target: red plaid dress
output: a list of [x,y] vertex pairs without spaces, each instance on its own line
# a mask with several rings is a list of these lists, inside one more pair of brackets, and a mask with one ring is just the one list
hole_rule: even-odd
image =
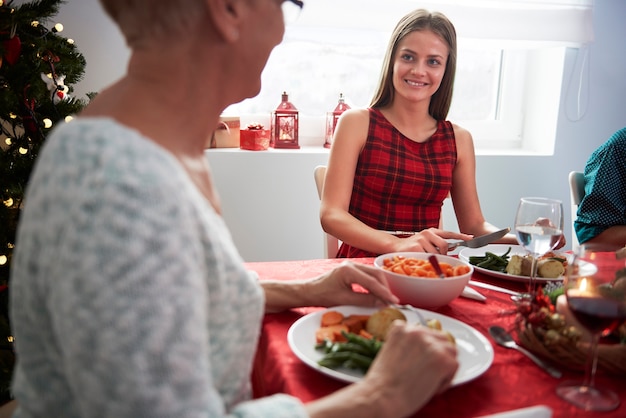
[[[391,231],[417,231],[438,226],[443,202],[450,190],[452,183],[452,176],[457,157],[455,138],[452,124],[448,121],[438,121],[437,129],[433,136],[423,143],[417,143],[407,138],[401,133],[376,109],[370,109],[370,120],[368,137],[357,164],[349,210],[351,214],[372,228]],[[336,257],[370,257],[379,255],[370,253],[343,243]]]

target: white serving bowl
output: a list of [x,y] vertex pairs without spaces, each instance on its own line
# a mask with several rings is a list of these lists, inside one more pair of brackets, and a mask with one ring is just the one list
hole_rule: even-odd
[[472,265],[455,257],[436,254],[439,263],[446,263],[452,266],[464,265],[469,267],[469,271],[465,274],[444,279],[419,277],[396,273],[384,269],[384,260],[400,256],[407,258],[411,258],[427,260],[433,254],[414,252],[399,252],[380,255],[374,260],[374,265],[385,273],[391,290],[400,300],[401,304],[409,304],[415,307],[427,309],[432,309],[446,305],[460,295],[472,276],[474,269]]

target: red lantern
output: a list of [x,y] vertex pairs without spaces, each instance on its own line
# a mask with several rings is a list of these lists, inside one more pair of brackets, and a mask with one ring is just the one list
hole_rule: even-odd
[[340,92],[338,103],[336,107],[333,112],[327,112],[326,119],[326,128],[324,148],[330,148],[332,141],[333,135],[339,118],[344,111],[350,109],[350,106],[345,103],[343,96]]
[[298,131],[299,113],[296,107],[289,101],[287,92],[283,92],[282,97],[282,101],[272,115],[271,122],[271,141],[270,145],[275,148],[284,148],[299,149],[298,136]]

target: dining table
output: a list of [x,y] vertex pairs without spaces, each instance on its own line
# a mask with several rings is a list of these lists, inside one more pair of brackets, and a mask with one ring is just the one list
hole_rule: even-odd
[[[493,347],[493,359],[484,372],[468,381],[454,386],[435,396],[416,413],[414,417],[481,417],[541,405],[551,409],[553,417],[626,417],[626,376],[612,374],[599,369],[596,375],[596,385],[616,392],[621,400],[620,406],[613,411],[603,412],[585,411],[561,399],[555,391],[558,384],[567,380],[583,381],[584,374],[580,371],[560,367],[563,373],[561,379],[550,376],[520,352],[497,345],[489,335],[488,328],[494,324],[514,332],[516,326],[516,306],[510,295],[494,290],[476,287],[487,298],[483,302],[462,297],[458,297],[448,304],[430,311],[462,322],[483,335]],[[324,309],[320,307],[305,307],[265,315],[263,321],[251,379],[255,398],[281,393],[295,396],[305,403],[321,398],[338,390],[350,383],[332,377],[306,364],[294,354],[287,338],[290,327],[299,319],[308,314]],[[286,281],[312,278],[324,273],[346,261],[373,265],[374,258],[336,259],[323,259],[284,261],[247,262],[245,267],[256,272],[261,280],[277,280]],[[507,280],[474,270],[471,278],[473,282],[480,282],[519,292],[525,292],[525,282]],[[316,344],[312,335],[311,344]]]

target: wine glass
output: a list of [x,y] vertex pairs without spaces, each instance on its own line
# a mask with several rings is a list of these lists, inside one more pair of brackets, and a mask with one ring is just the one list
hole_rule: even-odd
[[585,410],[606,411],[616,409],[620,403],[618,396],[614,392],[596,387],[594,382],[597,363],[599,338],[607,335],[626,319],[626,288],[623,283],[617,283],[626,279],[626,253],[618,247],[602,245],[582,244],[568,267],[564,283],[565,294],[569,309],[580,324],[592,334],[587,360],[584,382],[565,382],[557,387],[556,392],[563,399]]
[[563,224],[563,210],[561,201],[552,199],[537,197],[524,197],[520,199],[515,220],[515,230],[518,241],[530,254],[532,259],[531,270],[531,274],[529,280],[529,293],[531,300],[535,293],[537,266],[537,259],[555,248],[562,236]]

